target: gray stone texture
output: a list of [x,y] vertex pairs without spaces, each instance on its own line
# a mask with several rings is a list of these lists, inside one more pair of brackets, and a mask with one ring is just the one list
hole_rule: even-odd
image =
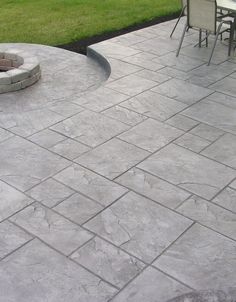
[[48,151],[26,140],[19,137],[14,137],[4,142],[0,143],[0,162],[4,164],[0,164],[0,179],[10,184],[23,191],[31,188],[46,178],[49,177],[64,168],[70,164],[67,160],[55,155]]
[[192,106],[184,111],[183,110],[183,114],[198,121],[209,125],[224,131],[229,132],[233,134],[236,134],[236,110],[232,108],[213,101],[209,98],[210,99],[207,98],[202,101]]
[[58,132],[76,140],[89,146],[94,147],[105,142],[115,136],[128,129],[128,126],[120,122],[100,114],[89,111],[84,111],[52,127],[52,129]]
[[[111,242],[143,260],[150,263],[156,257],[167,248],[169,244],[184,232],[191,224],[191,220],[185,218],[149,200],[134,193],[128,193],[128,194],[112,205],[90,221],[85,225],[88,229],[98,234]],[[156,232],[152,232],[153,228]]]
[[189,292],[189,288],[183,285],[177,281],[171,278],[159,271],[154,268],[149,267],[142,273],[132,282],[120,293],[114,298],[113,302],[141,302],[146,301],[153,302],[157,302],[165,301],[174,297],[182,294],[185,292]]
[[108,142],[94,149],[79,157],[76,162],[110,179],[114,179],[115,178],[137,164],[150,154],[149,153],[141,149],[126,142],[117,139],[113,139]]
[[107,280],[113,284],[118,287],[122,287],[129,281],[135,277],[145,266],[142,262],[129,255],[107,242],[97,237],[88,242],[88,243],[71,255],[72,259],[86,267],[104,279]]
[[28,234],[13,224],[7,221],[3,221],[5,222],[0,223],[0,259],[6,256],[10,253],[12,252],[23,245],[30,240],[31,240],[32,237]]
[[178,137],[183,134],[183,132],[166,124],[150,119],[149,119],[125,132],[118,137],[127,142],[153,153],[154,152],[163,147]]
[[236,213],[236,187],[234,187],[234,183],[233,183],[229,185],[233,187],[232,188],[228,187],[217,195],[213,200],[213,202],[235,213]]
[[235,288],[225,288],[227,289],[213,290],[206,290],[189,292],[189,293],[178,296],[168,301],[169,302],[180,302],[185,301],[187,300],[191,302],[195,301],[199,302],[208,301],[215,301],[219,302],[228,301],[226,302],[234,301],[236,296],[236,292]]
[[163,180],[137,168],[135,168],[130,170],[117,179],[117,182],[135,191],[140,194],[144,195],[149,198],[167,207],[171,208],[175,208],[191,195],[190,194],[181,189],[174,186]]
[[231,212],[198,197],[193,197],[183,203],[180,207],[178,207],[177,211],[187,217],[198,222],[231,238],[235,240],[236,238],[236,215]]
[[57,180],[67,185],[73,189],[82,193],[95,200],[106,207],[108,205],[123,195],[128,190],[123,187],[111,181],[110,181],[103,177],[80,166],[76,164],[70,167],[69,167],[54,177]]
[[30,190],[26,193],[34,199],[47,206],[48,207],[52,207],[64,200],[74,193],[74,191],[68,187],[58,182],[53,179],[49,178],[49,179],[41,183]]
[[[94,301],[102,302],[107,301],[116,293],[116,289],[107,284],[84,269],[76,265],[67,258],[61,255],[48,247],[38,240],[34,240],[15,253],[4,259],[0,264],[0,278],[1,300],[6,301],[30,302],[34,301],[39,302],[43,301],[60,302],[70,301],[75,302],[79,301],[83,302]],[[12,282],[12,276],[14,276],[14,282]]]
[[112,89],[118,92],[123,93],[129,96],[134,96],[157,85],[157,83],[149,79],[145,79],[142,77],[135,75],[130,75],[125,77],[124,77],[107,84],[107,87]]
[[171,118],[166,121],[166,123],[170,125],[185,131],[187,131],[191,129],[197,125],[198,125],[198,122],[191,119],[180,114],[176,114],[178,115],[175,115]]
[[147,119],[147,117],[134,111],[127,109],[121,106],[114,106],[104,111],[103,110],[103,114],[120,121],[128,125],[133,126],[137,124],[138,124],[146,119]]
[[236,261],[234,256],[235,254],[236,242],[202,226],[196,224],[167,250],[154,264],[158,268],[174,277],[195,289],[216,289],[236,286],[235,275],[235,271]]
[[211,199],[213,197],[222,189],[235,177],[236,171],[223,165],[199,155],[181,147],[173,145],[170,145],[156,153],[137,166],[148,172],[150,172],[178,186],[207,199]]
[[169,118],[185,108],[187,106],[186,105],[167,97],[151,91],[147,91],[142,93],[135,97],[121,103],[121,106],[139,113],[144,115],[148,117],[154,118],[158,120],[163,121]]
[[180,80],[176,79],[172,79],[168,81],[152,89],[152,90],[170,98],[180,101],[186,104],[190,105],[204,98],[213,92],[213,91],[210,90],[206,88],[200,87],[196,85]]
[[34,204],[29,206],[19,213],[12,217],[10,220],[21,227],[34,235],[38,237],[56,249],[67,255],[74,251],[77,248],[82,245],[93,236],[88,232],[57,214],[51,210],[38,204]]
[[12,215],[16,212],[22,209],[31,203],[32,203],[32,200],[24,194],[5,183],[4,182],[0,181],[0,201],[1,199],[0,206],[0,221],[1,221],[7,218]]
[[190,133],[186,133],[174,142],[178,145],[186,148],[197,153],[201,152],[204,149],[210,144],[210,142],[200,137],[193,135]]
[[[30,63],[24,66],[33,68],[32,80],[25,79],[24,87],[39,79],[35,60],[31,57],[37,57],[42,71],[42,76],[36,84],[17,92],[0,94],[0,302],[79,302],[163,302],[194,290],[206,289],[211,301],[218,302],[219,295],[213,289],[220,290],[226,302],[227,294],[226,288],[235,287],[236,266],[235,262],[236,240],[235,234],[236,194],[235,136],[236,132],[236,66],[234,56],[227,58],[226,32],[217,44],[211,66],[206,66],[214,39],[209,38],[209,47],[192,47],[198,40],[198,33],[190,29],[186,34],[180,56],[176,59],[176,51],[186,18],[181,18],[173,37],[169,37],[176,20],[168,21],[89,46],[87,57],[58,48],[28,44],[0,44],[0,59],[6,50],[13,59],[21,51],[28,52]],[[9,79],[0,75],[0,79],[5,85],[10,84]]]
[[215,160],[227,165],[236,169],[236,136],[230,134],[226,134],[223,136],[214,143],[204,150],[202,153],[203,154],[208,157]]
[[88,220],[102,210],[104,207],[100,204],[78,193],[77,193],[62,202],[54,208],[57,212],[70,219],[70,220],[76,222],[74,223],[82,224]]
[[224,134],[224,131],[221,130],[210,126],[205,124],[201,124],[203,123],[200,124],[192,129],[190,132],[190,133],[198,136],[210,141],[214,141]]
[[66,158],[66,159],[73,160],[79,156],[85,153],[90,150],[90,148],[74,140],[70,139],[65,139],[67,140],[62,141],[50,148],[51,151],[60,155]]

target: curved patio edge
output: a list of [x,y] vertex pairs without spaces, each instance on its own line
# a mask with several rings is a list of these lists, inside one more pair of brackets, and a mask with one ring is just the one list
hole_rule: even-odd
[[107,74],[107,79],[108,79],[111,73],[111,64],[110,64],[108,59],[103,55],[94,49],[93,46],[89,46],[87,49],[87,57],[95,60],[103,67]]

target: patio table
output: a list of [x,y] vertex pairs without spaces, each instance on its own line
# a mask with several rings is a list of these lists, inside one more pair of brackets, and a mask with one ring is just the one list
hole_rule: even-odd
[[[236,28],[236,0],[217,0],[217,7],[220,9],[227,10],[228,12],[233,14],[234,16],[234,22],[233,26],[235,30]],[[235,44],[236,40],[235,41],[236,35],[236,30],[234,35],[234,37],[235,35],[233,43]]]
[[236,1],[234,0],[217,0],[217,4],[218,8],[227,10],[233,13],[236,13]]

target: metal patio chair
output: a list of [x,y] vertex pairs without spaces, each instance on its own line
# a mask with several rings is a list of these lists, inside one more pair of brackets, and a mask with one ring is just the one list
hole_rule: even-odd
[[183,0],[181,1],[182,3],[182,9],[177,21],[176,22],[176,23],[170,35],[171,38],[174,33],[179,22],[181,18],[187,14],[187,0]]
[[[225,20],[222,18],[219,19],[217,15],[217,5],[216,0],[187,0],[187,22],[184,28],[182,36],[179,45],[176,56],[178,57],[185,35],[187,28],[191,28],[199,30],[200,35],[199,38],[199,47],[201,42],[201,34],[204,30],[207,34],[207,38],[211,34],[215,35],[215,40],[213,46],[208,63],[208,65],[210,64],[216,45],[219,36],[222,32],[221,31],[222,25],[225,24],[229,25],[230,31],[230,37],[229,42],[228,55],[230,56],[231,52],[232,44],[234,33],[234,29],[232,25],[234,23],[230,20]],[[224,28],[223,32],[227,31]]]

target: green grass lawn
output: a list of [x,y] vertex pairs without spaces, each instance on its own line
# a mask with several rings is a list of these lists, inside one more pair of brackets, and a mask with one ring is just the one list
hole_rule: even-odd
[[180,0],[1,0],[0,3],[1,16],[0,21],[0,42],[20,42],[37,43],[53,45],[65,44],[77,40],[93,36],[94,35],[124,28],[137,23],[150,20],[156,17],[168,15],[177,12],[180,8]]

